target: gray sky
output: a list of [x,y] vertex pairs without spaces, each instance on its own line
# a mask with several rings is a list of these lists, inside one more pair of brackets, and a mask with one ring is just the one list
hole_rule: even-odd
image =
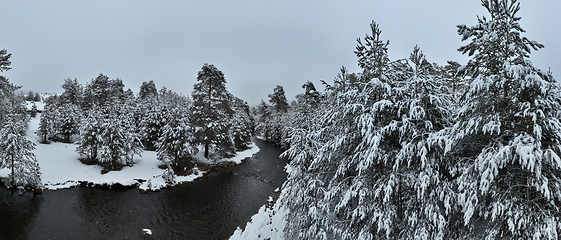
[[[100,73],[123,80],[127,87],[136,92],[143,81],[154,80],[158,88],[165,86],[177,92],[189,95],[196,80],[197,73],[204,63],[211,63],[224,72],[230,92],[254,105],[261,99],[267,100],[275,85],[284,85],[289,100],[302,91],[301,86],[308,79],[321,89],[319,79],[331,81],[343,65],[353,72],[359,71],[354,53],[357,38],[369,33],[370,20],[378,21],[382,30],[382,38],[390,40],[390,58],[394,60],[408,56],[417,43],[430,61],[443,64],[449,59],[465,64],[468,59],[455,50],[463,44],[456,31],[456,24],[474,25],[477,21],[476,15],[487,15],[479,0],[369,0],[322,1],[302,0],[217,0],[199,1],[99,0],[93,1],[53,0],[49,1],[5,1],[1,3],[3,23],[0,29],[0,48],[12,53],[12,70],[3,73],[15,84],[24,86],[25,90],[62,93],[61,86],[65,78],[76,78],[82,83],[88,82]],[[522,0],[521,26],[528,31],[526,37],[544,44],[546,48],[534,53],[531,58],[535,65],[545,70],[551,67],[555,77],[560,79],[561,61],[554,58],[561,55],[560,33],[558,27],[561,22],[561,0]]]

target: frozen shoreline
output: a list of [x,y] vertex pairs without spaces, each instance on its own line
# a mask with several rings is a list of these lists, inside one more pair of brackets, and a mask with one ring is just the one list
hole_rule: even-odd
[[[101,174],[102,167],[97,165],[86,165],[79,161],[80,156],[75,151],[77,145],[65,143],[53,142],[49,144],[39,144],[35,133],[39,125],[40,115],[35,116],[37,117],[31,119],[26,137],[37,145],[34,151],[40,166],[41,178],[45,190],[55,190],[75,187],[85,184],[89,186],[111,186],[115,185],[130,186],[138,186],[139,190],[146,191],[156,191],[160,189],[179,184],[193,181],[203,176],[204,172],[194,168],[193,174],[186,176],[175,176],[174,181],[167,184],[162,176],[166,170],[158,167],[161,163],[157,159],[157,153],[153,151],[143,151],[141,158],[137,156],[134,159],[135,164],[131,167],[125,166],[121,171],[111,171],[105,174]],[[255,144],[251,144],[249,149],[238,153],[235,157],[228,159],[223,159],[216,162],[233,162],[239,165],[244,159],[252,156],[260,150]],[[10,173],[9,169],[0,169],[0,177],[5,177]],[[195,156],[200,161],[201,156]]]

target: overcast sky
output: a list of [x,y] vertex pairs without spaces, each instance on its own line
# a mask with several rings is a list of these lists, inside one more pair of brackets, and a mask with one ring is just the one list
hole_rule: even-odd
[[[449,59],[465,64],[468,59],[455,50],[463,44],[456,31],[456,25],[463,24],[470,26],[476,24],[478,15],[487,15],[479,0],[369,0],[322,1],[302,0],[220,0],[197,1],[99,0],[93,1],[54,0],[50,1],[3,1],[0,5],[3,22],[0,31],[0,48],[12,53],[12,70],[3,73],[12,82],[28,90],[60,93],[63,79],[76,77],[83,85],[101,73],[113,78],[121,78],[127,87],[136,92],[143,81],[154,80],[158,88],[164,86],[185,95],[190,94],[198,72],[204,63],[211,63],[224,72],[230,92],[254,105],[271,93],[276,84],[284,86],[289,99],[302,92],[301,85],[309,79],[321,90],[319,79],[331,81],[343,65],[353,72],[359,71],[354,53],[357,38],[369,33],[370,20],[378,21],[382,30],[382,38],[390,40],[390,58],[394,60],[407,57],[417,43],[430,61],[443,64]],[[561,0],[528,0],[522,1],[521,24],[527,31],[526,37],[544,44],[546,48],[534,53],[531,58],[535,65],[545,70],[551,67],[557,80],[561,78],[561,50],[559,25],[561,21]]]

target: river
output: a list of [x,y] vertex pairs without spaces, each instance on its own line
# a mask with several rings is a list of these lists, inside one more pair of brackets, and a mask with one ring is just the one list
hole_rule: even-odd
[[27,192],[20,194],[0,186],[0,239],[144,239],[140,229],[147,228],[152,230],[153,236],[146,239],[227,239],[238,226],[242,226],[266,203],[269,196],[276,196],[275,189],[280,187],[286,179],[284,168],[286,160],[278,157],[281,152],[279,148],[259,140],[255,141],[260,150],[256,155],[236,166],[215,175],[208,176],[194,182],[151,193],[140,193],[137,188],[115,189],[82,187],[55,191],[46,191],[42,194]]

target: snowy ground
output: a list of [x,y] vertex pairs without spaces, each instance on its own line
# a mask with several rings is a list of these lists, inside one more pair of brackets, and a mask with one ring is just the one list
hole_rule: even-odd
[[[156,156],[156,152],[150,151],[144,151],[141,157],[135,157],[135,164],[131,167],[125,167],[120,171],[112,171],[105,174],[101,174],[102,167],[95,165],[85,165],[78,160],[80,156],[75,151],[77,145],[55,142],[48,144],[39,144],[35,133],[39,124],[40,114],[36,117],[32,118],[27,135],[27,138],[37,144],[36,148],[34,152],[40,165],[41,178],[46,190],[54,190],[68,188],[80,185],[82,182],[89,183],[96,185],[109,185],[120,184],[126,186],[131,186],[138,185],[139,189],[144,190],[157,190],[167,186],[192,181],[202,176],[204,173],[196,169],[192,175],[184,176],[176,176],[174,182],[169,184],[161,177],[165,170],[158,168],[159,162]],[[231,161],[239,164],[244,159],[252,156],[259,151],[258,147],[252,144],[250,149],[238,153],[236,157],[229,159],[224,159],[220,161]],[[9,175],[9,169],[0,169],[0,177]]]
[[286,223],[284,219],[287,213],[286,209],[279,206],[280,204],[274,203],[271,196],[267,205],[263,205],[259,210],[257,214],[255,214],[247,224],[244,230],[238,227],[237,229],[230,238],[230,240],[266,240],[264,239],[276,240],[285,239],[283,231]]

